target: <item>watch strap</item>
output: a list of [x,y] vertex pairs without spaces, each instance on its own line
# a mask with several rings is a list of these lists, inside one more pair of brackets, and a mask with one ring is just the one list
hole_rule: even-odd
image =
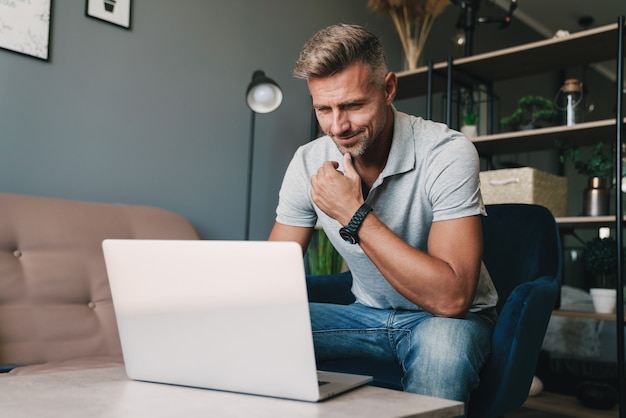
[[[341,228],[340,233],[343,232],[342,236],[343,235],[348,234],[353,239],[349,240],[353,243],[359,243],[358,234],[358,230],[365,218],[369,213],[373,211],[372,207],[366,203],[363,203],[355,213],[347,225],[343,228]],[[344,237],[345,241],[347,239]]]

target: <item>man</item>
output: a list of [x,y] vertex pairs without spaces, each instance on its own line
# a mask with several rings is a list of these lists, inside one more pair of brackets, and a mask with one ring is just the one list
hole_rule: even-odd
[[475,147],[465,137],[443,125],[397,112],[393,105],[398,79],[387,68],[385,55],[379,40],[363,27],[343,24],[322,29],[304,45],[293,74],[307,80],[318,122],[326,135],[299,148],[288,167],[280,193],[276,222],[269,239],[297,241],[305,251],[316,223],[320,224],[351,270],[356,303],[350,305],[310,304],[316,356],[320,359],[355,357],[395,360],[404,368],[403,384],[406,391],[463,401],[478,384],[480,370],[490,351],[497,295],[489,277],[482,264],[482,233],[480,216],[484,213],[478,178],[479,164]]

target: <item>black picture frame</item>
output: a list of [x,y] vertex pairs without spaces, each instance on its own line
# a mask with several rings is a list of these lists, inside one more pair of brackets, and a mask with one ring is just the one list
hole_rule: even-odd
[[131,26],[131,6],[132,0],[86,0],[85,11],[86,16],[95,19],[109,23],[130,30]]
[[52,0],[32,0],[24,1],[0,2],[0,44],[0,48],[46,61],[49,59],[50,31]]

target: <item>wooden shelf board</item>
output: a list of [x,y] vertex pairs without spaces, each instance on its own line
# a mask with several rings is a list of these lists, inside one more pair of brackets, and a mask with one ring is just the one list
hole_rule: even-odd
[[598,313],[590,311],[557,309],[552,311],[552,316],[565,317],[569,318],[592,319],[606,321],[616,321],[616,314],[608,314]]
[[617,417],[619,412],[618,405],[609,410],[600,410],[587,408],[582,405],[575,397],[561,394],[547,392],[543,392],[536,396],[529,397],[523,405],[525,408],[549,412],[575,418],[610,418]]
[[580,145],[585,143],[601,141],[609,143],[615,135],[617,130],[616,119],[603,120],[581,123],[570,126],[562,125],[536,129],[501,133],[474,137],[472,141],[481,155],[490,155],[554,149],[556,140],[565,139],[570,143]]
[[[560,228],[564,229],[568,228],[587,227],[614,227],[616,222],[616,216],[580,216],[578,217],[559,217],[555,218],[556,222]],[[624,219],[626,222],[626,217]]]

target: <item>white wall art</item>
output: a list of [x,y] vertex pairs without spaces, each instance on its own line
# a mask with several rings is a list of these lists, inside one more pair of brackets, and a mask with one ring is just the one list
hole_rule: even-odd
[[16,52],[47,61],[49,56],[51,0],[0,0],[0,48]]

